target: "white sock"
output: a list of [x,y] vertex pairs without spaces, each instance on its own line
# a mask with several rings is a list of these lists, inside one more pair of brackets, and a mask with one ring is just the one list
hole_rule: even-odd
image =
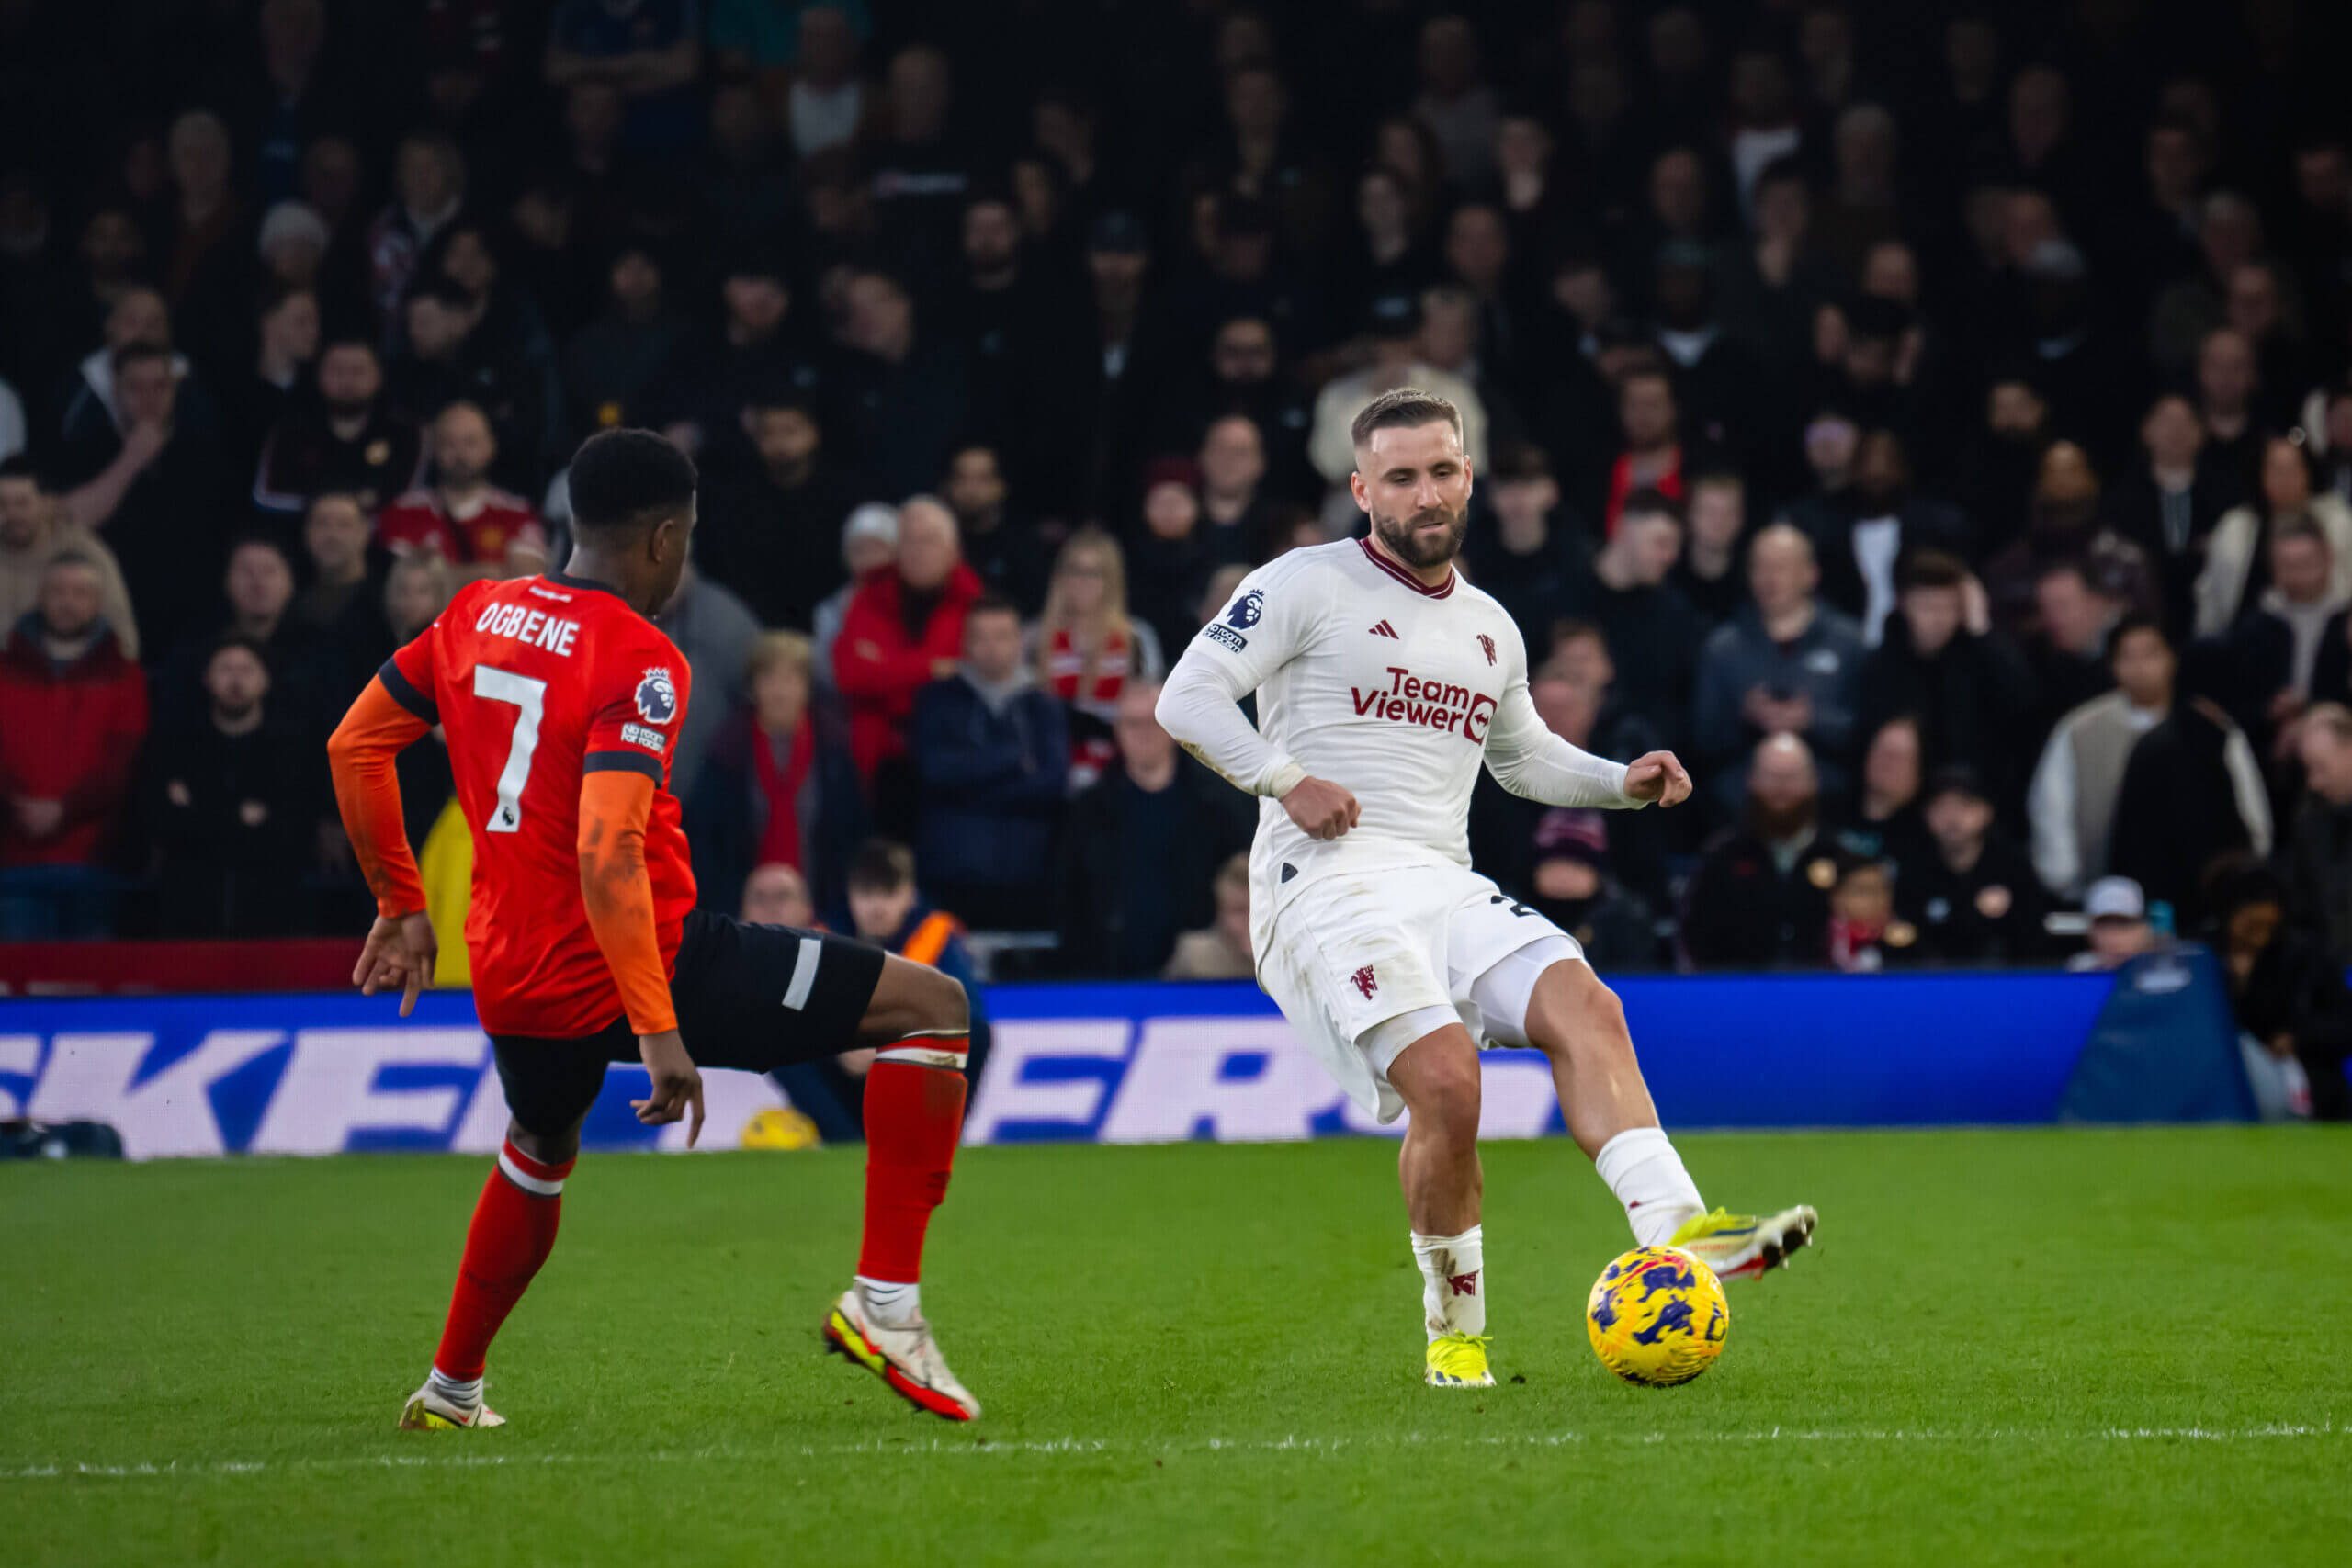
[[921,1316],[919,1283],[910,1282],[884,1282],[860,1275],[854,1278],[876,1320],[885,1327],[904,1327],[915,1322]]
[[1665,1246],[1683,1223],[1706,1211],[1699,1192],[1665,1133],[1657,1127],[1643,1127],[1623,1131],[1606,1143],[1595,1158],[1597,1172],[1624,1208],[1638,1246]]
[[1476,1225],[1457,1235],[1426,1236],[1414,1232],[1409,1240],[1424,1278],[1425,1328],[1430,1341],[1452,1333],[1485,1335],[1486,1309],[1483,1290],[1483,1227]]
[[429,1374],[428,1387],[437,1396],[456,1406],[469,1408],[479,1405],[481,1401],[483,1383],[481,1378],[461,1381],[448,1378],[435,1367]]

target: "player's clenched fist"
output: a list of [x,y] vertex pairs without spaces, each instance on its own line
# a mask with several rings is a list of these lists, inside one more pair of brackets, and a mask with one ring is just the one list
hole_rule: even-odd
[[1334,783],[1310,776],[1302,780],[1282,797],[1283,806],[1295,825],[1311,838],[1324,840],[1336,840],[1358,823],[1360,807],[1351,792]]
[[687,1144],[691,1148],[698,1139],[705,1114],[702,1080],[676,1030],[639,1036],[640,1054],[650,1078],[650,1098],[630,1101],[641,1123],[655,1125],[674,1122],[691,1114]]
[[1623,792],[1631,799],[1671,807],[1688,798],[1692,789],[1690,776],[1670,751],[1647,752],[1628,764]]

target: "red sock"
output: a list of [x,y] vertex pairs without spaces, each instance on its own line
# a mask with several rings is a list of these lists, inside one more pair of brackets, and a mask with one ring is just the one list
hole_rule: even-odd
[[903,1283],[920,1282],[922,1247],[931,1213],[944,1199],[959,1135],[967,1090],[962,1068],[968,1041],[961,1036],[913,1038],[882,1051],[866,1077],[864,1091],[864,1120],[868,1149],[865,1228],[858,1274],[869,1280]]
[[444,1377],[461,1382],[481,1378],[491,1341],[552,1249],[559,1224],[562,1184],[575,1162],[548,1165],[521,1153],[510,1139],[504,1145],[476,1206],[435,1367]]

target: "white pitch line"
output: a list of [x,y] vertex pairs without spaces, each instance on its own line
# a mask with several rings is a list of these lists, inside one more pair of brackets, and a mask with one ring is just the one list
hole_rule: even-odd
[[1774,1428],[1743,1432],[1704,1433],[1570,1431],[1509,1436],[1431,1437],[1416,1432],[1330,1438],[1209,1438],[1167,1443],[1141,1443],[1112,1438],[888,1441],[761,1449],[707,1449],[605,1454],[425,1453],[363,1455],[309,1459],[144,1462],[116,1465],[62,1461],[0,1466],[0,1482],[85,1479],[171,1479],[285,1472],[419,1469],[514,1468],[688,1462],[767,1461],[781,1458],[922,1458],[1064,1456],[1138,1457],[1275,1452],[1333,1456],[1351,1449],[1403,1446],[1511,1448],[1556,1448],[1592,1444],[1940,1443],[2202,1441],[2223,1442],[2352,1437],[2352,1426],[2328,1422],[2238,1427],[2116,1427],[2095,1429],[1993,1428],[1984,1430]]

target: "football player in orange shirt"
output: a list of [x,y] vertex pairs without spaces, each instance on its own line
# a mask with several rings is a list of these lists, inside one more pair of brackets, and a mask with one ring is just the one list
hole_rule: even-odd
[[651,1089],[634,1107],[647,1124],[703,1120],[700,1065],[762,1071],[865,1045],[880,1050],[863,1097],[868,1156],[863,1252],[854,1281],[824,1317],[824,1338],[921,1408],[955,1420],[977,1417],[980,1406],[945,1366],[919,1305],[920,1261],[928,1219],[945,1191],[965,1105],[969,1002],[960,985],[935,971],[832,934],[745,923],[695,908],[695,886],[668,770],[692,686],[686,660],[648,617],[676,592],[695,522],[696,472],[682,453],[649,431],[610,431],[584,443],[570,469],[575,549],[562,572],[466,585],[435,622],[383,666],[328,743],[338,804],[379,911],[353,976],[364,992],[401,989],[403,1017],[433,973],[436,943],[405,835],[394,768],[399,750],[440,724],[476,852],[466,932],[479,1016],[492,1041],[511,1117],[506,1141],[475,1212],[432,1374],[403,1408],[404,1429],[451,1429],[503,1424],[481,1396],[486,1352],[499,1327],[550,1252],[582,1122],[614,1061],[644,1063]]

